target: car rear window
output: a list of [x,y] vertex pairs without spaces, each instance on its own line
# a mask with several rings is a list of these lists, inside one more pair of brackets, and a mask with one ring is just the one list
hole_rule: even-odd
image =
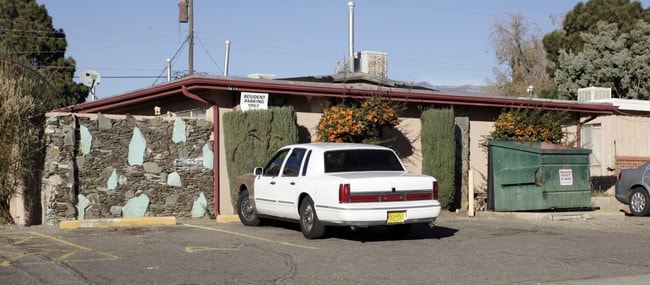
[[325,173],[338,172],[376,171],[402,171],[404,170],[397,156],[391,150],[366,150],[353,149],[349,150],[338,150],[325,152]]

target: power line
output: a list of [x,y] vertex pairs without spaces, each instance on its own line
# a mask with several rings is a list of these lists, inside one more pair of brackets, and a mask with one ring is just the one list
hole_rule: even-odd
[[211,55],[209,51],[206,48],[202,41],[199,39],[197,34],[195,32],[195,36],[201,45],[208,56],[221,72],[222,73],[224,73],[223,69],[219,66]]
[[[180,46],[177,50],[173,57],[171,59],[172,63],[174,61],[177,56],[182,50],[189,40],[189,35],[185,40]],[[167,68],[167,65],[161,72],[159,76],[157,78],[152,84],[152,86],[155,85],[162,76]]]

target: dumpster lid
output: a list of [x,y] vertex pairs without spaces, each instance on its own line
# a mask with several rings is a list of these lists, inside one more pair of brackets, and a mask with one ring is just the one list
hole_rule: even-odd
[[590,149],[578,148],[557,144],[542,142],[518,141],[503,141],[492,140],[488,141],[488,146],[494,146],[498,147],[514,149],[522,151],[526,151],[542,153],[589,153],[592,151]]

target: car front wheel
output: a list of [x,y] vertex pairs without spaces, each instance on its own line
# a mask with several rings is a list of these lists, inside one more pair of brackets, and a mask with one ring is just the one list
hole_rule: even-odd
[[629,207],[632,214],[636,216],[645,216],[649,214],[650,210],[649,198],[647,193],[644,189],[640,188],[634,188],[631,193],[629,201]]
[[305,238],[310,239],[315,239],[322,238],[325,232],[325,228],[319,220],[316,212],[314,206],[313,200],[309,197],[305,197],[300,204],[300,222],[301,230]]
[[238,215],[242,223],[247,226],[255,226],[260,225],[261,221],[256,212],[250,199],[248,191],[244,189],[240,194],[238,198],[237,209]]

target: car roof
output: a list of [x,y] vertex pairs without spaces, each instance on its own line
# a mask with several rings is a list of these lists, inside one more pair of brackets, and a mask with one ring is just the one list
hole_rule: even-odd
[[391,149],[383,146],[367,144],[357,143],[342,143],[320,142],[315,143],[308,143],[288,145],[283,148],[303,147],[316,150],[317,149],[321,151],[337,150],[344,149],[374,149],[389,150]]

